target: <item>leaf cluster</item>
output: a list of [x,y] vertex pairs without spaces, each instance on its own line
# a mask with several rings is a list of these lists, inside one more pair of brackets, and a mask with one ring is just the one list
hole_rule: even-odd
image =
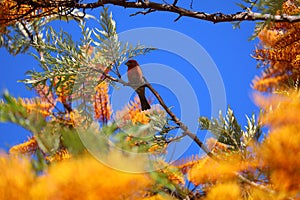
[[257,124],[254,113],[251,117],[246,116],[247,121],[247,125],[245,126],[245,130],[242,129],[237,120],[234,114],[232,108],[228,107],[225,117],[223,117],[221,111],[218,119],[214,118],[210,120],[206,117],[199,117],[199,128],[202,130],[208,130],[216,137],[218,141],[229,146],[233,150],[244,150],[249,144],[249,142],[253,140],[258,141],[262,134],[261,125]]

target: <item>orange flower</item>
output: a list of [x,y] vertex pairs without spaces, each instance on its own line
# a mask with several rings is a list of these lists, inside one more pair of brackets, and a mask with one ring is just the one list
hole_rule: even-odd
[[111,109],[109,96],[108,93],[108,83],[106,82],[102,82],[96,86],[96,93],[93,98],[94,100],[93,105],[94,103],[94,108],[95,118],[103,123],[107,123],[110,119],[112,111]]
[[14,146],[10,148],[9,152],[12,154],[16,154],[20,153],[23,154],[27,153],[31,154],[35,152],[37,150],[38,146],[37,142],[34,137],[32,137],[27,139],[29,140],[21,144],[17,145]]
[[[283,22],[277,23],[274,22],[260,32],[258,36],[261,42],[259,46],[254,52],[254,58],[261,62],[261,66],[265,68],[261,76],[253,81],[253,86],[256,90],[265,92],[268,91],[273,91],[277,89],[285,89],[291,86],[291,83],[295,82],[299,79],[300,73],[299,74],[300,52],[300,42],[299,44],[300,36],[299,32],[300,30],[300,22],[294,23]],[[283,4],[282,13],[277,12],[280,14],[284,13],[290,15],[298,14],[300,9],[299,4],[294,1],[285,1]]]
[[138,96],[134,96],[134,101],[130,101],[126,107],[121,111],[117,111],[116,114],[116,118],[118,122],[119,120],[119,126],[124,126],[121,124],[125,124],[129,121],[133,124],[148,124],[150,121],[150,117],[149,119],[148,115],[151,111],[152,110],[141,111],[140,104]]
[[51,162],[56,162],[70,159],[71,157],[71,156],[67,150],[63,148],[63,149],[60,150],[53,155],[45,158],[47,159],[47,160]]
[[220,160],[217,162],[210,157],[206,156],[196,161],[193,161],[191,166],[187,174],[189,179],[193,184],[197,185],[209,183],[214,183],[235,180],[236,178],[236,173],[252,168],[257,166],[257,162],[250,160],[243,160],[241,155],[236,153],[237,154],[230,154],[224,153],[220,156],[221,155],[217,155],[224,160]]
[[53,94],[50,90],[49,92],[49,87],[47,85],[41,86],[43,85],[39,85],[34,88],[36,91],[38,95],[41,100],[41,101],[50,103],[54,107],[56,103],[56,99],[55,99]]
[[37,1],[31,2],[35,4],[36,5],[32,6],[30,5],[22,2],[21,4],[20,2],[13,0],[4,0],[0,1],[0,27],[3,27],[8,26],[12,24],[21,19],[30,20],[31,20],[38,17],[49,16],[54,14],[58,12],[58,7],[54,7],[42,8],[42,6],[37,6],[37,5],[39,1]]
[[147,115],[148,111],[143,111],[142,113],[140,106],[140,102],[138,96],[135,96],[134,101],[132,101],[128,104],[127,109],[128,107],[129,116],[133,124],[139,123],[143,124],[147,124],[150,120],[150,119]]
[[265,114],[261,117],[261,121],[270,127],[270,132],[263,144],[260,151],[263,163],[266,167],[270,169],[271,175],[271,182],[277,190],[282,191],[291,196],[295,196],[300,190],[300,179],[299,181],[300,173],[300,160],[298,159],[300,156],[300,120],[299,116],[300,110],[300,91],[289,91],[282,95],[278,95],[267,98],[256,96],[256,102],[265,109]]

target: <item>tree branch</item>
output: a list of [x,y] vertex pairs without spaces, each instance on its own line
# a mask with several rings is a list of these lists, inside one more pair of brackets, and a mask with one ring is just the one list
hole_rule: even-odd
[[[169,108],[165,103],[160,95],[151,85],[148,81],[144,78],[146,84],[144,85],[149,88],[151,92],[152,92],[159,102],[160,104],[170,116],[172,120],[175,123],[179,126],[179,128],[183,130],[183,134],[184,136],[188,136],[195,141],[197,145],[209,156],[214,159],[216,159],[216,158],[213,154],[203,143],[196,135],[192,133],[184,123],[180,121],[177,117]],[[97,69],[93,68],[96,72],[99,72],[108,79],[112,81],[120,83],[124,85],[125,86],[131,86],[131,85],[122,79],[113,77]]]
[[208,149],[198,137],[190,131],[186,125],[182,122],[177,117],[169,108],[165,103],[159,93],[153,88],[151,84],[149,84],[146,80],[146,85],[154,95],[156,97],[160,104],[165,110],[169,115],[174,123],[176,123],[183,131],[183,135],[186,136],[187,136],[194,140],[194,141],[206,154],[212,158],[216,159],[212,152]]
[[[170,140],[168,143],[182,138],[186,136],[190,137],[204,152],[214,160],[215,160],[217,163],[219,159],[210,151],[196,135],[192,133],[184,123],[180,121],[174,113],[167,106],[160,95],[151,85],[144,77],[146,84],[145,84],[155,96],[156,97],[160,104],[171,117],[172,121],[173,121],[184,131],[182,135],[176,138]],[[264,191],[274,194],[276,193],[275,191],[265,186],[256,183],[250,180],[237,172],[235,172],[235,174],[240,181],[244,182],[252,186]],[[120,78],[116,78],[112,77],[109,75],[102,72],[101,72],[106,78],[112,81],[120,83],[124,85],[125,86],[130,86],[130,84]],[[99,72],[99,71],[95,69],[95,70]]]
[[264,14],[252,12],[251,11],[239,12],[233,14],[213,13],[211,14],[203,12],[189,10],[182,7],[176,7],[177,0],[172,4],[166,4],[168,3],[163,4],[159,3],[151,2],[144,3],[132,1],[108,0],[99,0],[98,2],[85,4],[76,3],[75,6],[77,8],[95,8],[109,4],[120,6],[126,8],[131,8],[150,9],[158,11],[163,11],[167,12],[176,13],[180,15],[180,16],[184,16],[203,20],[208,21],[215,23],[224,22],[247,21],[261,21],[272,20],[278,22],[300,22],[300,16],[280,15],[276,15],[274,16],[270,14]]
[[[162,3],[153,2],[149,1],[138,1],[130,0],[132,1],[120,0],[99,0],[95,2],[91,3],[82,3],[74,1],[56,1],[52,2],[46,1],[37,1],[29,0],[22,4],[24,4],[29,6],[33,8],[55,8],[59,7],[69,9],[74,9],[74,8],[86,10],[87,9],[92,9],[104,6],[109,4],[126,8],[147,9],[146,11],[139,11],[131,15],[142,14],[146,14],[157,11],[173,13],[180,15],[175,21],[182,17],[187,17],[194,18],[215,23],[226,22],[256,21],[264,21],[271,20],[277,22],[300,22],[300,15],[288,15],[284,14],[280,15],[262,14],[263,13],[252,12],[250,8],[244,11],[230,14],[225,14],[220,12],[216,13],[207,13],[199,11],[195,11],[182,7],[178,7],[177,4],[178,0],[174,0],[172,4],[166,2]],[[8,18],[11,20],[16,20],[21,18],[18,17],[15,19]],[[0,19],[4,21],[6,20]]]
[[[250,21],[261,21],[272,20],[278,22],[300,22],[300,16],[293,16],[282,14],[284,15],[276,15],[257,13],[248,10],[244,12],[239,12],[231,14],[215,13],[210,14],[208,13],[198,11],[194,11],[181,7],[176,6],[177,0],[173,4],[150,2],[141,2],[131,1],[109,0],[99,0],[98,2],[85,4],[77,3],[66,5],[71,7],[73,6],[79,9],[82,8],[95,8],[109,4],[120,6],[126,8],[149,9],[157,11],[162,11],[174,13],[181,15],[179,16],[184,16],[198,19],[208,21],[215,23],[224,22]],[[141,13],[144,14],[144,12]]]
[[273,190],[263,185],[255,183],[256,182],[251,181],[237,172],[235,172],[235,174],[241,181],[246,183],[261,190],[268,192],[270,194],[275,194],[277,193]]

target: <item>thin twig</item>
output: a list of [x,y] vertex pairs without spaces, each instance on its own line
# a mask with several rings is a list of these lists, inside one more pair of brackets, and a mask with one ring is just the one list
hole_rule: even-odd
[[179,15],[174,21],[175,22],[179,20],[182,16],[183,15]]
[[156,10],[149,8],[148,10],[144,11],[139,11],[135,13],[131,14],[129,15],[131,16],[135,16],[139,14],[141,14],[145,15],[156,11]]
[[193,9],[193,0],[191,0],[190,5],[190,9]]
[[178,0],[174,0],[173,4],[171,5],[175,6],[176,6],[176,5],[178,2]]
[[187,135],[182,134],[182,135],[179,136],[171,139],[167,141],[168,144],[172,142],[177,141],[181,139]]
[[254,187],[258,188],[271,194],[275,194],[276,193],[275,191],[271,189],[266,187],[263,185],[258,184],[252,181],[251,181],[237,172],[235,172],[235,175],[242,181]]

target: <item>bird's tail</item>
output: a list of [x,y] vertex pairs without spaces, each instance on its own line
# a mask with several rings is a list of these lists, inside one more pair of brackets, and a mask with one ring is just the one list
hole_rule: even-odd
[[150,109],[151,107],[148,102],[145,96],[145,86],[141,86],[143,87],[139,87],[136,91],[139,97],[141,104],[142,111]]

